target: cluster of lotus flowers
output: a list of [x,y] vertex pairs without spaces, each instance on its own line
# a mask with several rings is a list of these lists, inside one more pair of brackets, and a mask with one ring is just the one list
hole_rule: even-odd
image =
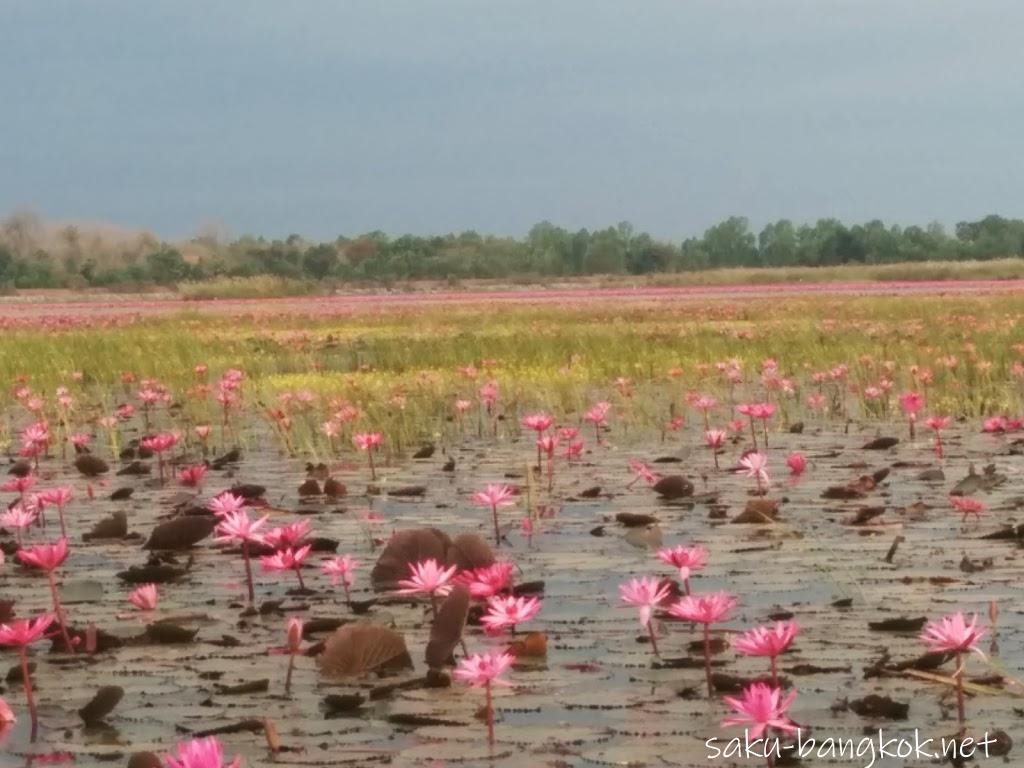
[[[0,524],[17,531],[19,547],[17,560],[47,576],[53,611],[0,626],[0,645],[17,647],[34,739],[38,724],[28,667],[27,647],[52,635],[60,635],[67,653],[90,647],[90,637],[71,637],[57,588],[56,573],[69,554],[64,515],[73,493],[66,487],[33,492],[36,476],[30,474],[5,482],[0,489],[19,496],[0,517]],[[619,587],[622,601],[639,609],[639,621],[658,655],[657,616],[703,626],[706,691],[713,696],[710,656],[710,627],[729,620],[738,600],[726,592],[691,594],[690,577],[707,567],[708,552],[699,546],[659,549],[657,558],[676,569],[682,585],[654,577],[634,578]],[[532,620],[542,608],[539,599],[511,595],[513,565],[505,562],[463,573],[430,559],[411,564],[408,577],[400,582],[399,594],[426,596],[436,617],[438,600],[463,583],[473,598],[487,602],[481,622],[488,634],[500,634]],[[213,497],[207,507],[218,518],[216,543],[239,546],[244,563],[248,601],[255,599],[251,559],[252,548],[273,550],[258,557],[263,572],[294,572],[300,588],[305,589],[302,571],[311,551],[309,522],[304,520],[264,531],[269,517],[250,518],[243,497],[225,491]],[[771,626],[755,627],[733,638],[732,647],[741,654],[769,658],[769,679],[748,684],[741,696],[723,698],[734,712],[723,725],[744,725],[755,738],[772,729],[789,733],[796,727],[786,714],[797,693],[780,687],[777,662],[800,632],[797,622],[778,622]],[[712,395],[690,392],[685,401],[703,416],[703,439],[718,470],[718,458],[730,435],[737,436],[748,430],[754,446],[739,456],[736,470],[753,479],[760,494],[769,489],[768,426],[778,407],[772,401],[737,404],[737,416],[720,429],[710,423],[720,403]],[[927,625],[920,638],[930,650],[955,654],[959,720],[964,723],[963,658],[988,630],[959,612]],[[557,450],[569,462],[583,453],[584,442],[577,427],[557,427],[553,415],[535,412],[519,419],[522,429],[534,432],[538,469],[545,465],[549,488],[553,485]],[[486,691],[489,739],[494,742],[491,685],[509,685],[503,676],[515,659],[508,651],[464,655],[453,676]],[[19,454],[37,464],[57,439],[44,415],[46,402],[22,384],[14,395],[35,420],[19,432]],[[223,768],[223,749],[215,738],[183,742],[165,759],[169,768]],[[196,366],[199,394],[213,392],[222,409],[224,430],[230,429],[231,413],[242,406],[242,371],[225,371],[213,390],[205,382],[207,367]],[[491,511],[496,545],[502,542],[499,510],[514,503],[515,492],[505,485],[490,485],[472,496],[475,503]],[[347,554],[320,563],[320,570],[335,586],[342,585],[348,605],[359,562]],[[46,507],[57,507],[62,535],[56,542],[25,546],[23,538],[43,517]],[[89,443],[89,436],[70,429],[74,401],[67,389],[57,391],[55,401],[65,441],[79,451]],[[136,393],[147,427],[155,409],[171,400],[168,390],[154,379],[142,379]],[[162,482],[166,456],[183,440],[180,431],[147,434],[138,444],[157,457]],[[845,383],[849,369],[841,366],[811,375],[818,390],[806,399],[812,411],[824,407],[826,383]],[[759,378],[767,394],[792,395],[794,382],[780,375],[774,361],[764,361]],[[300,618],[287,619],[286,645],[276,651],[290,656],[285,688],[290,689],[294,657],[300,652],[303,628]],[[367,454],[371,478],[377,477],[374,456],[385,440],[382,432],[360,431],[351,435],[353,446]],[[331,441],[361,416],[351,404],[341,404],[321,428]],[[916,391],[906,391],[896,398],[912,436],[926,399]],[[599,446],[613,407],[608,401],[599,401],[586,410],[581,420],[592,426]],[[147,614],[155,611],[160,597],[155,584],[142,584],[127,596],[131,605]],[[499,383],[489,379],[477,391],[480,407],[489,415],[497,414]],[[943,456],[942,432],[951,424],[948,416],[931,415],[922,421],[933,432],[935,455]],[[999,415],[984,421],[983,431],[996,434],[1022,429],[1022,421]],[[177,470],[180,484],[201,489],[207,465],[195,464]],[[136,414],[132,404],[124,404],[97,423],[111,431]],[[740,363],[728,360],[715,366],[730,388],[744,381]],[[950,497],[951,504],[965,516],[981,514],[985,505],[969,497]],[[867,400],[877,400],[894,388],[891,380],[883,379],[863,390]],[[785,461],[791,475],[798,478],[808,467],[803,454],[792,452]],[[304,396],[286,399],[274,421],[287,430],[287,408],[310,401]],[[657,478],[647,465],[631,463],[635,479],[654,484]],[[197,425],[192,431],[204,446],[211,433],[210,425]],[[914,380],[925,389],[931,380],[930,371],[913,371]],[[0,698],[0,721],[13,721],[12,709]],[[667,432],[680,429],[686,420],[681,415],[664,424]],[[460,415],[472,408],[471,400],[458,398],[454,407]],[[628,394],[630,383],[624,378],[615,383],[620,393]],[[464,371],[467,378],[476,378],[476,369]],[[135,384],[134,377],[126,376],[124,384]],[[849,386],[836,390],[844,398]],[[529,517],[522,526],[530,532]]]
[[[676,620],[701,625],[703,632],[704,669],[708,698],[714,694],[711,664],[710,629],[712,625],[729,621],[738,602],[738,597],[724,591],[702,594],[690,593],[690,577],[706,567],[709,555],[704,546],[680,546],[660,548],[655,554],[660,561],[676,569],[682,586],[681,595],[676,581],[654,577],[636,577],[619,586],[620,600],[638,609],[639,623],[647,633],[654,654],[659,655],[655,617],[656,611]],[[731,648],[744,655],[767,658],[769,662],[769,676],[766,681],[756,681],[747,685],[739,697],[723,697],[723,701],[734,713],[722,720],[722,726],[744,725],[749,737],[757,739],[774,729],[782,733],[793,733],[799,728],[786,714],[797,694],[796,690],[784,691],[780,684],[777,658],[788,650],[800,631],[797,621],[778,621],[773,624],[755,627],[731,637]],[[964,655],[972,651],[981,654],[976,644],[989,630],[979,625],[976,614],[968,618],[959,612],[926,624],[919,638],[929,652],[953,654],[955,661],[953,676],[956,685],[959,723],[963,727],[966,720],[963,683]]]
[[[398,594],[428,596],[436,618],[438,598],[446,596],[457,583],[465,586],[472,598],[486,602],[480,622],[488,634],[496,635],[531,620],[541,609],[540,599],[511,595],[513,564],[504,561],[460,573],[455,566],[445,567],[432,558],[410,564],[408,578],[400,581]],[[301,570],[312,549],[307,542],[313,532],[307,519],[264,530],[269,517],[250,518],[244,498],[227,491],[215,495],[206,507],[218,518],[215,543],[240,545],[245,567],[246,583],[250,605],[255,597],[250,555],[251,547],[270,548],[274,551],[259,557],[263,572],[295,572],[301,590],[306,590]],[[33,741],[38,731],[38,718],[28,670],[27,647],[45,638],[55,623],[66,651],[74,653],[83,645],[83,638],[69,635],[67,618],[59,597],[56,572],[69,556],[68,540],[62,536],[59,541],[19,547],[16,559],[46,575],[52,601],[52,612],[0,626],[0,644],[19,647],[27,708],[31,717]],[[508,685],[500,676],[515,660],[508,652],[488,652],[464,657],[454,672],[455,677],[487,690],[489,735],[493,741],[493,715],[490,711],[491,685]],[[359,561],[347,554],[326,559],[319,567],[334,587],[343,586],[346,604],[351,605],[351,589]],[[273,650],[290,655],[285,687],[289,692],[295,655],[299,652],[304,625],[298,617],[287,619],[285,647]],[[148,615],[157,609],[160,594],[155,583],[140,585],[127,595],[128,603]],[[506,486],[491,486],[477,495],[479,501],[495,508],[507,504],[514,493]],[[208,765],[188,762],[216,752],[207,739],[199,746],[184,747],[175,764],[169,757],[168,765]],[[37,509],[27,502],[18,502],[0,521],[7,525],[24,508]],[[14,716],[8,704],[0,698],[0,713],[11,723]],[[55,494],[63,506],[72,498],[67,488]],[[32,475],[19,479],[18,490],[28,492]],[[95,639],[88,632],[84,639],[87,652]],[[34,513],[27,524],[35,521]],[[36,496],[49,496],[49,491]]]

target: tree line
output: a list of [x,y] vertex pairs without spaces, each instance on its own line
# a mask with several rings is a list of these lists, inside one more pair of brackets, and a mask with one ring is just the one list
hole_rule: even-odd
[[418,279],[512,278],[609,274],[644,274],[735,267],[819,266],[986,259],[1024,256],[1024,220],[992,215],[958,223],[951,233],[935,222],[925,227],[888,225],[878,220],[849,226],[834,218],[801,225],[785,219],[766,225],[756,234],[745,217],[731,217],[680,243],[656,239],[625,222],[605,229],[571,231],[545,221],[534,226],[524,238],[490,236],[471,231],[437,236],[402,235],[395,238],[379,231],[317,243],[294,234],[283,240],[246,236],[229,241],[208,234],[177,242],[161,242],[146,233],[113,241],[68,226],[47,234],[39,219],[21,211],[0,223],[0,287],[33,288],[171,284],[217,277],[275,276],[316,281],[371,282]]

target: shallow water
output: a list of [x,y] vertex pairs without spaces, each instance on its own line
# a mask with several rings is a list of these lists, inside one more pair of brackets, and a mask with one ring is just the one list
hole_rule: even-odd
[[[926,437],[885,452],[859,450],[878,428],[851,426],[849,435],[832,427],[771,436],[772,498],[785,500],[776,525],[730,525],[750,496],[751,482],[728,471],[743,447],[730,444],[715,474],[708,454],[633,436],[631,443],[599,446],[573,466],[558,465],[553,496],[537,491],[557,512],[541,522],[530,544],[517,529],[526,501],[502,513],[508,536],[498,555],[515,559],[519,581],[545,581],[543,610],[526,628],[548,633],[547,661],[521,663],[508,675],[515,686],[495,692],[497,746],[489,754],[483,723],[475,718],[483,693],[456,683],[451,689],[409,690],[367,704],[357,715],[326,720],[319,704],[325,695],[369,688],[381,681],[347,684],[320,680],[313,658],[298,658],[291,697],[283,693],[287,657],[266,653],[284,643],[285,616],[349,618],[341,592],[311,567],[305,574],[312,596],[288,596],[295,577],[256,573],[258,602],[283,600],[282,611],[243,619],[244,576],[240,558],[217,551],[208,539],[194,549],[194,567],[179,583],[161,585],[158,617],[185,616],[198,633],[195,643],[177,646],[139,645],[73,659],[34,648],[41,724],[39,743],[30,746],[20,683],[3,684],[20,722],[7,732],[2,765],[29,765],[33,754],[68,752],[80,766],[124,765],[132,751],[165,751],[186,733],[264,717],[272,719],[285,749],[272,762],[262,732],[222,735],[228,754],[242,753],[252,765],[717,766],[757,762],[710,758],[705,739],[742,736],[741,730],[718,727],[728,707],[705,698],[701,653],[688,647],[701,636],[682,623],[660,622],[659,644],[665,664],[656,666],[633,610],[619,605],[617,585],[632,575],[674,575],[652,555],[651,543],[702,543],[711,551],[708,569],[692,580],[693,591],[727,589],[741,598],[733,620],[713,629],[716,637],[763,622],[777,612],[791,612],[803,628],[791,651],[780,660],[781,673],[799,692],[789,715],[816,738],[856,738],[885,727],[888,735],[950,736],[957,730],[952,689],[910,677],[864,678],[863,670],[887,650],[895,661],[918,657],[923,649],[914,634],[869,631],[867,622],[896,617],[938,617],[959,609],[985,614],[991,600],[999,602],[998,650],[968,661],[968,677],[1020,676],[1024,657],[1024,621],[1019,605],[1020,551],[1015,543],[980,538],[1020,518],[1022,458],[1007,453],[1008,438],[951,431],[943,460],[936,460]],[[368,574],[374,558],[359,511],[371,507],[384,518],[374,532],[426,525],[490,536],[490,514],[468,502],[472,492],[511,473],[522,474],[533,455],[532,443],[469,441],[448,450],[458,465],[451,475],[440,470],[447,456],[402,462],[381,472],[382,497],[361,495],[368,472],[346,460],[335,473],[351,494],[340,503],[310,504],[295,495],[305,475],[302,461],[280,458],[265,434],[233,473],[210,471],[204,485],[212,493],[240,481],[264,483],[272,506],[307,514],[316,534],[333,538],[362,561],[353,599],[369,599]],[[138,542],[82,542],[81,534],[116,508],[129,512],[129,531],[146,536],[182,489],[156,487],[151,479],[112,476],[91,503],[75,470],[53,459],[43,463],[41,488],[68,481],[76,490],[68,514],[72,552],[61,579],[67,592],[81,579],[100,582],[104,594],[67,607],[73,625],[92,623],[126,638],[143,630],[115,573],[146,560]],[[700,492],[717,491],[718,505],[662,502],[640,482],[629,489],[628,458],[653,459],[675,453],[688,458],[682,464],[651,464],[655,472],[687,474]],[[1009,481],[982,497],[990,509],[979,522],[962,526],[946,495],[972,464],[994,463]],[[997,694],[968,697],[971,731],[1002,729],[1015,739],[1023,705],[1020,687],[1004,684]],[[411,601],[378,603],[365,618],[400,628],[421,676],[429,624],[425,603]],[[49,608],[45,580],[14,565],[12,557],[0,570],[0,598],[15,599],[21,617]],[[859,501],[824,501],[822,490],[900,461],[921,465],[894,469],[879,489]],[[126,695],[102,728],[84,729],[76,712],[99,686],[122,685]],[[862,718],[837,703],[880,694],[910,705],[909,719],[893,723]],[[763,675],[767,662],[724,651],[715,655],[715,670],[745,677]],[[621,511],[655,514],[660,530],[629,533],[613,521]],[[810,458],[804,478],[792,483],[784,475],[784,457],[795,448]],[[215,687],[268,678],[265,693],[224,696]],[[880,505],[887,509],[867,527],[847,525],[857,508]],[[412,727],[389,723],[395,715],[430,716],[455,724]],[[471,652],[508,644],[472,628],[466,638]],[[429,487],[422,500],[388,498],[386,489],[416,484]],[[926,483],[914,478],[928,466],[942,466],[946,482]],[[137,489],[127,502],[99,500],[121,485]],[[600,484],[606,497],[576,502],[576,492]],[[917,500],[934,507],[918,517],[901,512]],[[867,761],[814,759],[814,765],[867,765]],[[884,559],[897,534],[906,537],[889,564]],[[982,567],[969,574],[959,567],[964,556]],[[239,639],[238,647],[216,645],[225,634]],[[272,522],[290,522],[295,516],[275,513]],[[898,759],[875,762],[886,767],[909,764]],[[13,666],[16,656],[3,650],[0,659]]]

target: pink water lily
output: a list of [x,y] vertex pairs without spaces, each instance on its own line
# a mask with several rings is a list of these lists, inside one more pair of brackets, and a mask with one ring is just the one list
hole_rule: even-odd
[[680,545],[672,548],[666,547],[661,548],[655,553],[659,560],[678,569],[679,577],[684,583],[685,592],[689,595],[689,579],[693,572],[702,570],[706,566],[708,558],[708,552],[703,546],[697,545],[690,547]]
[[485,712],[488,731],[488,741],[492,746],[494,742],[494,726],[492,692],[492,685],[508,686],[512,684],[500,676],[510,668],[515,660],[514,656],[508,653],[499,653],[491,651],[483,654],[476,654],[463,658],[453,672],[453,676],[457,679],[465,682],[474,687],[485,687]]
[[383,442],[383,434],[374,432],[355,433],[352,439],[354,444],[358,449],[367,453],[370,471],[372,480],[376,480],[374,457],[375,452]]
[[718,429],[709,429],[704,432],[704,438],[705,444],[712,453],[715,469],[719,470],[718,452],[725,443],[727,436],[725,431]]
[[345,592],[346,604],[351,606],[351,600],[350,589],[353,583],[353,574],[360,562],[347,554],[329,560],[321,565],[321,571],[330,577],[332,586],[336,586],[341,583]]
[[140,586],[131,592],[127,599],[134,606],[141,611],[146,612],[151,612],[155,610],[158,600],[158,590],[156,584],[148,583]]
[[490,508],[492,514],[496,546],[500,546],[501,537],[498,516],[498,508],[513,506],[515,493],[508,485],[502,485],[488,484],[484,490],[473,494],[472,499],[476,504]]
[[424,594],[430,597],[433,610],[436,617],[436,597],[445,596],[452,590],[452,581],[457,571],[457,566],[453,565],[446,568],[435,559],[429,558],[409,565],[410,574],[409,578],[397,582],[400,588],[396,593],[409,595]]
[[[244,560],[249,604],[253,603],[255,598],[251,567],[250,549],[252,544],[260,544],[262,540],[259,530],[267,521],[267,515],[255,521],[251,520],[246,512],[242,512],[240,508],[225,513],[215,530],[219,536],[214,540],[218,543],[237,543],[241,545]],[[224,509],[231,510],[234,506],[233,501],[231,505],[225,505]],[[239,499],[228,494],[231,499]]]
[[984,627],[978,625],[978,618],[976,614],[972,614],[969,621],[961,611],[926,624],[919,638],[931,653],[954,653],[956,665],[953,676],[956,682],[957,692],[958,716],[961,727],[965,721],[965,701],[963,683],[964,654],[971,652],[981,653],[976,645],[989,631]]
[[703,595],[688,595],[671,604],[668,609],[669,613],[679,619],[702,624],[706,683],[708,695],[711,698],[713,691],[710,663],[710,625],[727,620],[737,602],[736,597],[726,592],[722,591]]
[[17,557],[24,564],[42,570],[47,576],[54,612],[58,622],[66,651],[74,653],[75,647],[67,630],[67,626],[56,583],[55,570],[66,561],[69,553],[67,539],[61,538],[54,544],[42,544],[18,550]]
[[311,545],[307,545],[294,549],[288,548],[277,551],[271,555],[261,557],[260,561],[263,571],[267,572],[291,570],[295,572],[299,583],[300,590],[306,590],[301,572],[302,565],[311,550]]
[[485,613],[480,619],[488,634],[498,634],[507,627],[513,628],[533,618],[541,610],[541,601],[533,597],[493,596],[488,599]]
[[795,690],[784,696],[780,688],[759,683],[753,683],[745,688],[741,697],[723,697],[723,701],[737,713],[724,719],[721,724],[724,727],[740,725],[745,727],[750,738],[759,739],[769,730],[773,729],[788,733],[797,732],[797,726],[786,716],[786,712],[796,697]]
[[491,597],[511,589],[513,567],[512,563],[498,561],[489,566],[485,566],[460,573],[458,577],[458,582],[464,584],[468,587],[471,596],[478,599]]
[[757,483],[758,492],[763,493],[770,480],[767,469],[768,459],[765,454],[758,452],[750,452],[742,457],[739,462],[740,468],[738,472],[746,476],[755,478]]
[[216,515],[222,517],[238,512],[245,506],[246,502],[245,498],[234,494],[228,491],[219,494],[210,501],[207,505],[207,510]]
[[950,496],[949,500],[952,505],[958,512],[962,513],[962,522],[966,522],[968,515],[974,515],[976,519],[980,520],[981,513],[986,510],[986,505],[982,502],[971,497],[959,496]]
[[14,647],[18,649],[20,669],[22,677],[22,684],[31,721],[31,740],[35,742],[38,731],[38,717],[34,698],[27,653],[27,647],[45,638],[46,632],[56,618],[51,614],[42,614],[33,619],[22,619],[0,625],[0,646]]
[[224,762],[223,746],[215,736],[180,742],[176,745],[174,753],[166,755],[164,759],[166,768],[238,768],[241,764],[241,757],[237,756],[228,763]]
[[799,625],[795,622],[778,621],[774,625],[756,627],[732,639],[733,648],[743,654],[753,656],[770,657],[772,683],[778,686],[777,657],[788,648],[799,631]]
[[652,623],[653,611],[667,601],[670,595],[669,585],[654,577],[631,578],[628,582],[619,585],[620,599],[627,604],[635,606],[639,609],[639,623],[647,630],[655,655],[659,655],[655,631]]

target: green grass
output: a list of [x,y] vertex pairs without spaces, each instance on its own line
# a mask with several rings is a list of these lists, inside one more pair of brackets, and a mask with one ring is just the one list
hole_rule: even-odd
[[[68,386],[80,404],[73,418],[86,426],[132,397],[138,386],[121,384],[122,372],[160,379],[172,392],[188,420],[217,423],[220,411],[210,395],[197,388],[194,365],[208,365],[212,381],[229,366],[245,370],[248,407],[261,413],[280,406],[280,395],[306,390],[317,396],[311,407],[283,406],[291,418],[293,448],[308,453],[323,453],[327,447],[319,429],[341,403],[352,403],[364,413],[359,428],[381,429],[402,446],[459,429],[453,406],[457,397],[475,401],[480,384],[492,378],[500,384],[504,431],[517,431],[518,413],[545,408],[572,422],[595,400],[611,400],[615,414],[643,430],[660,429],[671,414],[686,411],[682,396],[690,390],[712,393],[727,402],[730,391],[714,364],[734,358],[742,363],[745,383],[737,391],[739,397],[777,400],[782,418],[824,418],[807,410],[807,396],[821,389],[837,418],[845,403],[851,414],[880,419],[898,418],[894,397],[904,389],[923,388],[913,377],[914,366],[934,372],[927,392],[929,412],[972,418],[994,413],[1018,414],[1022,411],[1021,384],[1012,365],[1024,358],[1024,305],[1014,296],[980,295],[949,297],[803,297],[791,299],[702,300],[492,307],[485,304],[388,309],[343,318],[274,314],[244,318],[187,313],[116,328],[91,328],[58,332],[26,329],[7,332],[0,339],[0,380],[11,383],[21,374],[36,392],[51,396],[57,386]],[[765,392],[760,382],[761,363],[772,357],[797,390],[791,397]],[[894,382],[887,403],[868,410],[861,394],[884,378]],[[811,375],[842,363],[850,366],[847,384],[815,384]],[[493,427],[473,410],[461,429],[485,432]],[[472,363],[479,371],[473,378],[457,370]],[[615,383],[620,377],[629,380],[625,395]],[[82,371],[83,382],[72,382],[71,371]],[[481,361],[494,359],[494,367],[484,372]]]

